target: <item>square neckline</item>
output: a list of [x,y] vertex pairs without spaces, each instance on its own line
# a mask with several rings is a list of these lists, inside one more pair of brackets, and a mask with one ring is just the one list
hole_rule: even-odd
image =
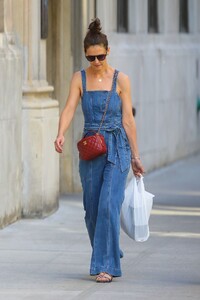
[[[112,91],[112,87],[115,74],[117,71],[115,68],[114,71],[112,78],[112,82],[111,89],[109,90],[104,89],[94,90],[87,90],[87,76],[86,71],[84,68],[83,70],[85,77],[85,92],[107,92],[107,93]],[[116,83],[115,86],[115,90],[113,92],[117,93],[119,95],[116,91]],[[84,93],[84,90],[83,91]]]
[[[116,69],[114,69],[114,71],[112,79],[112,85],[110,90],[87,90],[87,77],[86,70],[84,69],[81,70],[82,76],[82,84],[83,92],[81,96],[82,98],[84,93],[97,93],[95,92],[107,93],[111,92],[113,88],[113,84],[114,86],[114,88],[113,93],[117,95],[119,97],[120,97],[118,92],[117,91],[117,79],[119,71]],[[116,78],[114,78],[116,73],[117,73],[117,74]],[[114,79],[114,83],[113,81]]]

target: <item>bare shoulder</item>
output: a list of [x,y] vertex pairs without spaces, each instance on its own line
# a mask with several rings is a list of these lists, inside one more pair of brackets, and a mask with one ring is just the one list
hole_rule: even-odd
[[81,81],[81,71],[78,71],[74,73],[72,77],[71,81],[75,83],[80,83]]
[[118,75],[118,79],[121,80],[128,80],[129,79],[128,75],[120,71],[119,71]]
[[82,72],[78,71],[76,72],[72,75],[70,87],[70,90],[74,91],[74,90],[78,89],[80,94],[82,89],[82,84],[81,73]]
[[120,91],[121,92],[129,88],[130,88],[130,80],[128,75],[122,72],[119,72],[118,77],[118,83]]

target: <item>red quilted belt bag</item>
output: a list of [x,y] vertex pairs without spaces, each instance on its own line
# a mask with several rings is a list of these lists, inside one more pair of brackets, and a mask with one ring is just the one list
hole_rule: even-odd
[[97,132],[93,135],[91,135],[87,137],[86,136],[88,133],[77,143],[77,147],[79,152],[79,155],[82,160],[91,160],[107,152],[107,148],[106,143],[104,137],[100,132],[102,125],[104,121],[111,95],[112,91],[113,91],[115,78],[117,76],[117,72],[115,71],[113,78],[112,84],[112,88],[109,92],[107,97],[105,110],[99,127],[98,132]]
[[104,136],[98,133],[98,132],[92,136],[84,137],[77,143],[77,147],[79,151],[79,155],[82,160],[90,160],[95,158],[107,152],[107,147],[105,141]]

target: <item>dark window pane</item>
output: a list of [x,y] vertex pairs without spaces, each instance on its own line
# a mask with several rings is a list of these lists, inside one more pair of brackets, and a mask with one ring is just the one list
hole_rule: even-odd
[[42,39],[46,39],[48,36],[48,0],[41,0],[41,37]]
[[158,20],[157,11],[158,13],[157,4],[157,0],[148,0],[148,32],[153,33],[157,33],[158,31]]
[[128,0],[117,0],[117,31],[120,32],[128,32]]
[[180,32],[185,33],[189,32],[188,21],[188,0],[179,0],[180,2]]

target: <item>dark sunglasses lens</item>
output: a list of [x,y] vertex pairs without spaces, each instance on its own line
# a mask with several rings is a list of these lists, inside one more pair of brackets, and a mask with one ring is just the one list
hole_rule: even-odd
[[86,59],[90,62],[94,61],[95,60],[95,56],[86,56]]
[[106,54],[101,54],[103,55],[91,56],[86,56],[86,59],[90,62],[96,61],[95,60],[96,56],[98,60],[101,61],[105,60],[106,56]]
[[97,58],[100,62],[101,61],[105,60],[106,56],[106,54],[101,54],[103,55],[98,55]]

